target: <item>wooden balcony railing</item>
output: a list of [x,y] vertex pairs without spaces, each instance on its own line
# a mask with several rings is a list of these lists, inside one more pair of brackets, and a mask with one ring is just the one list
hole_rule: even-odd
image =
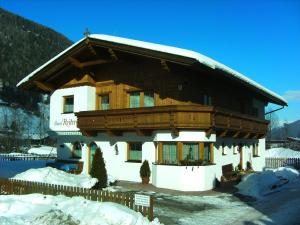
[[171,130],[175,132],[182,130],[205,130],[208,135],[214,132],[223,137],[228,136],[239,138],[262,138],[267,132],[268,121],[250,117],[226,111],[226,110],[208,106],[184,105],[173,105],[171,106],[162,106],[142,108],[105,110],[87,111],[75,113],[78,118],[77,125],[83,134],[88,135],[95,135],[99,132],[103,132],[104,131],[114,133],[116,135],[126,131],[135,131],[144,134],[150,133],[155,130]]

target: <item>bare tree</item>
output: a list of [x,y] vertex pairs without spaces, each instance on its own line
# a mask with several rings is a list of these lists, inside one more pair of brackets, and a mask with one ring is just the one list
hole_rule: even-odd
[[[267,140],[272,140],[273,137],[274,139],[273,131],[274,133],[274,129],[279,127],[279,119],[276,113],[274,112],[272,113],[270,113],[266,115],[266,119],[269,120],[269,123],[267,136]],[[267,112],[272,111],[272,108],[268,108]]]

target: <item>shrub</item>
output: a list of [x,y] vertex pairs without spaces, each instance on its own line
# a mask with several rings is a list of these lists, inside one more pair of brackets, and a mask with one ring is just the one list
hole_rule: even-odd
[[148,177],[149,178],[151,174],[150,168],[149,165],[148,160],[144,160],[143,164],[141,165],[140,172],[140,176],[141,178],[146,177]]
[[246,170],[248,171],[252,171],[253,169],[252,165],[250,161],[247,161],[246,166]]
[[107,172],[105,167],[105,163],[103,158],[102,151],[99,149],[101,148],[97,148],[95,152],[95,154],[93,158],[92,166],[90,174],[93,177],[98,179],[98,181],[96,185],[95,184],[95,188],[100,189],[107,187]]

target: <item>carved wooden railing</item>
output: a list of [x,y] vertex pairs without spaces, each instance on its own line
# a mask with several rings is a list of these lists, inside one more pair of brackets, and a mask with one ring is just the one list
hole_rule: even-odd
[[83,134],[92,135],[98,132],[104,131],[111,132],[138,131],[142,132],[158,130],[171,130],[175,131],[187,129],[198,130],[204,130],[208,133],[216,132],[224,137],[228,135],[247,138],[257,136],[261,137],[266,134],[267,131],[268,121],[246,116],[239,114],[230,112],[223,109],[208,106],[186,105],[173,105],[171,106],[163,106],[127,109],[101,110],[80,112],[76,113],[78,120],[77,125]]

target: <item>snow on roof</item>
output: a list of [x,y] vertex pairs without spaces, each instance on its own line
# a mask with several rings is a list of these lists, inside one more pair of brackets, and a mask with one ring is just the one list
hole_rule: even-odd
[[[107,35],[99,34],[91,34],[88,38],[104,41],[126,45],[146,49],[166,53],[184,57],[193,59],[197,61],[201,64],[205,65],[213,69],[219,69],[252,86],[281,101],[287,105],[287,101],[283,98],[270,90],[266,88],[242,74],[208,57],[197,52],[185,49],[174,47],[158,44],[125,38]],[[87,38],[83,38],[47,62],[35,70],[19,82],[16,86],[19,86],[26,82],[42,69],[52,62],[60,57],[86,39]]]

